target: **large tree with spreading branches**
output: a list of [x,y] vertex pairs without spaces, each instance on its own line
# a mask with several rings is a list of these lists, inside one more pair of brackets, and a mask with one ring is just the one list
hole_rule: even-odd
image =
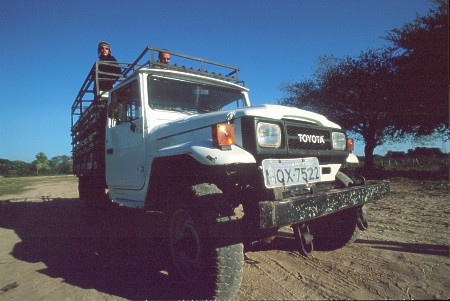
[[285,105],[300,107],[323,114],[349,131],[358,134],[365,141],[365,167],[369,169],[373,168],[373,152],[375,148],[385,142],[386,138],[401,134],[395,127],[394,113],[392,108],[395,103],[394,91],[396,70],[387,52],[371,50],[362,53],[356,58],[347,57],[343,58],[325,57],[320,57],[318,66],[313,79],[283,86],[283,90],[289,95],[280,102]]
[[390,30],[386,38],[393,44],[383,49],[366,51],[355,57],[336,58],[332,57],[319,57],[317,69],[312,78],[291,84],[284,85],[282,89],[287,95],[280,102],[281,104],[304,108],[324,114],[347,130],[364,139],[365,168],[369,170],[373,169],[373,157],[374,149],[388,140],[400,138],[408,134],[419,136],[430,134],[437,130],[442,132],[448,130],[448,44],[448,3],[440,1],[435,3],[437,7],[424,17],[418,17],[414,22],[405,24],[401,29]]

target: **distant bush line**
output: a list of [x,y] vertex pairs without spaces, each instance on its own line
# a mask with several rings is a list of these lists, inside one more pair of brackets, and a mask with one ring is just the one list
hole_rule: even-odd
[[[390,151],[385,156],[375,155],[374,157],[375,169],[368,171],[363,168],[364,162],[364,157],[358,157],[360,162],[359,166],[349,165],[343,167],[348,173],[363,175],[368,179],[401,177],[424,180],[426,179],[449,180],[449,156],[437,148],[429,148],[419,147],[405,152]],[[0,158],[0,176],[7,177],[36,176],[34,175],[63,175],[72,173],[72,158],[68,156],[58,156],[48,159],[46,155],[41,152],[36,155],[36,160],[30,163],[23,162],[18,160],[12,161]]]
[[2,159],[0,157],[0,176],[5,177],[39,176],[46,175],[57,175],[72,174],[72,158],[68,156],[58,156],[48,159],[44,153],[41,152],[36,155],[36,160],[30,163],[18,160],[10,161],[12,160]]
[[419,180],[449,180],[449,155],[444,153],[438,148],[429,148],[419,147],[417,148],[408,150],[407,152],[390,151],[384,156],[374,155],[374,162],[375,168],[369,171],[362,168],[364,164],[364,157],[358,157],[360,162],[359,167],[354,167],[346,166],[347,170],[354,174],[362,175],[368,179],[386,179],[400,177]]

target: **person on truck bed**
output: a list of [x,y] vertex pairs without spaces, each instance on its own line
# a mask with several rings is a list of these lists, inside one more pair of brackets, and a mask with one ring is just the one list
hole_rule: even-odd
[[[108,91],[113,88],[115,82],[119,77],[122,72],[120,67],[116,66],[106,65],[100,63],[98,68],[100,72],[114,73],[119,75],[115,76],[106,74],[99,74],[99,91]],[[111,55],[111,48],[108,42],[102,40],[98,45],[98,53],[100,61],[106,61],[117,62],[116,58]],[[103,79],[105,78],[111,78],[111,80]]]
[[162,51],[160,53],[159,51],[158,58],[158,62],[166,64],[169,64],[170,62],[170,55],[171,57],[170,53]]

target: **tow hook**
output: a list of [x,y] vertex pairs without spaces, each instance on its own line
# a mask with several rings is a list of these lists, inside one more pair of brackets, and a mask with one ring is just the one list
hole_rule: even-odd
[[365,185],[366,183],[366,179],[361,175],[359,175],[355,178],[357,178],[357,183],[360,185]]
[[366,180],[363,176],[359,175],[355,176],[355,181],[349,185],[349,187],[360,186],[366,185]]
[[368,222],[366,218],[366,213],[364,208],[362,207],[358,209],[357,210],[357,227],[362,231],[366,230],[368,227]]
[[302,256],[308,257],[313,251],[313,236],[310,232],[308,224],[302,223],[298,224],[296,224],[292,225],[296,242],[298,246],[298,250]]

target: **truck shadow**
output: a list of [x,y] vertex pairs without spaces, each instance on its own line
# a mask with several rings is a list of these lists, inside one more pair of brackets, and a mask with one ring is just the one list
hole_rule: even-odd
[[97,214],[87,213],[79,199],[45,199],[44,202],[30,202],[0,201],[0,227],[13,230],[22,240],[14,246],[11,255],[20,260],[32,263],[43,262],[47,268],[37,271],[53,278],[62,278],[66,283],[85,289],[94,289],[104,293],[130,299],[183,299],[182,293],[175,282],[171,280],[166,271],[168,259],[160,224],[162,217],[156,213],[149,213],[118,207],[109,208]]
[[[367,245],[372,248],[393,251],[411,253],[421,254],[425,255],[450,256],[450,250],[448,245],[419,244],[415,243],[408,243],[393,241],[372,240],[356,239],[353,244],[362,244]],[[298,249],[293,233],[279,232],[276,238],[269,244],[257,243],[248,248],[248,251],[258,251],[277,250],[281,250],[289,252]],[[324,251],[320,249],[315,249],[315,251]]]
[[370,240],[358,239],[354,242],[356,243],[369,245],[371,248],[380,249],[410,253],[422,254],[427,255],[450,256],[449,246],[445,245],[422,244],[412,243],[408,243],[393,241],[384,241]]

